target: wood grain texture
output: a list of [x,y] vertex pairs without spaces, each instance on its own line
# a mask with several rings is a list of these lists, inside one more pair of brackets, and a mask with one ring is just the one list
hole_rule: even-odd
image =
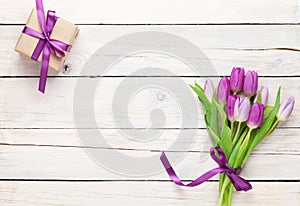
[[[58,3],[51,1],[44,1],[45,9],[56,10],[59,15],[76,23],[87,24],[99,24],[103,23],[108,24],[168,24],[173,23],[177,24],[192,23],[284,23],[297,23],[299,19],[298,0],[288,0],[284,1],[276,0],[266,0],[262,1],[258,0],[249,1],[245,0],[225,0],[221,1],[217,0],[203,1],[193,0],[181,1],[163,0],[165,1],[155,0],[140,1],[136,0],[120,1],[116,0],[106,1],[94,1],[90,0],[82,1],[77,1],[65,0]],[[35,5],[34,1],[28,0],[19,1],[17,0],[1,0],[0,19],[0,23],[24,23],[31,9]]]
[[[83,145],[78,136],[77,130],[73,129],[0,129],[0,144],[5,145],[24,147],[28,146],[45,147],[61,147],[80,148],[93,147],[97,148],[97,146],[88,144]],[[99,129],[99,131],[102,135],[105,141],[106,141],[111,145],[111,149],[122,150],[120,149],[129,150],[145,151],[166,150],[178,137],[180,129],[172,129],[164,130],[155,138],[151,141],[144,142],[127,139],[129,138],[123,134],[136,129],[126,129],[122,130],[116,129]],[[295,155],[300,154],[300,129],[293,129],[283,128],[276,130],[253,151],[254,154],[265,154],[269,155],[276,154],[280,154]],[[196,130],[196,137],[193,139],[181,138],[183,139],[178,138],[179,144],[186,145],[190,145],[189,151],[194,152],[208,152],[211,145],[206,129],[186,129],[189,130]],[[179,148],[175,151],[185,151],[183,148]]]
[[[89,182],[87,183],[77,182],[9,182],[0,182],[0,187],[1,195],[0,202],[2,206],[20,205],[24,206],[36,204],[39,205],[78,205],[78,206],[103,204],[104,205],[196,205],[213,206],[217,204],[217,183],[206,183],[197,188],[180,188],[170,182]],[[275,206],[291,205],[295,206],[300,204],[300,187],[299,183],[263,183],[253,182],[254,189],[246,193],[242,192],[234,193],[233,200],[233,205],[237,206],[242,205],[256,206],[260,203],[264,203],[264,205],[277,205]]]
[[[183,114],[180,108],[186,106],[187,102],[177,103],[178,99],[184,100],[189,95],[183,90],[179,90],[175,94],[156,87],[151,86],[136,93],[129,102],[113,102],[114,95],[121,95],[116,92],[118,87],[125,77],[111,77],[107,78],[86,78],[86,81],[97,81],[102,80],[101,85],[97,91],[93,100],[86,99],[74,100],[74,90],[77,78],[48,78],[46,94],[43,95],[37,92],[37,88],[38,78],[4,78],[0,79],[1,94],[3,98],[0,101],[1,106],[0,111],[1,128],[79,128],[74,122],[73,102],[76,101],[86,104],[94,101],[94,112],[97,124],[97,128],[148,128],[152,127],[161,128],[196,128],[190,124],[183,125],[183,121],[193,123],[195,120],[199,128],[205,128],[201,109],[195,94],[190,93],[196,97],[192,99],[198,107],[199,114],[195,115],[193,110],[188,110]],[[270,89],[269,105],[273,105],[278,86],[282,85],[282,101],[290,96],[294,96],[296,100],[296,105],[300,101],[299,91],[300,85],[299,77],[295,78],[261,78],[259,82]],[[126,77],[127,84],[121,87],[131,91],[138,84],[143,84],[146,80],[150,80],[154,82],[158,79],[167,82],[175,77]],[[280,124],[281,127],[299,127],[300,119],[300,108],[296,106],[290,119],[286,122]],[[164,112],[165,117],[165,121],[158,125],[151,125],[150,112],[155,109],[159,109]],[[180,79],[183,88],[187,88],[187,84],[193,84],[194,80],[202,84],[206,78],[185,77]],[[128,110],[119,112],[112,114],[112,102],[120,108],[119,104],[128,105]],[[83,117],[78,122],[85,124],[84,128],[90,128],[92,122]],[[157,96],[160,91],[165,97],[163,101],[159,101]],[[133,126],[124,126],[124,122],[129,119]],[[217,82],[219,78],[211,78]],[[26,97],[30,94],[30,98]]]
[[[215,71],[210,68],[199,70],[200,74],[209,76],[218,74],[219,76],[228,75],[229,70],[234,66],[240,66],[258,71],[261,76],[289,76],[300,75],[300,55],[299,51],[300,47],[300,42],[299,38],[300,26],[283,25],[253,26],[246,25],[242,26],[205,26],[200,26],[79,26],[80,33],[67,60],[71,65],[72,71],[66,75],[61,72],[57,74],[52,70],[49,71],[50,75],[55,76],[79,76],[83,67],[90,57],[101,47],[116,39],[125,35],[149,31],[166,32],[183,38],[200,48],[211,62],[214,67]],[[14,52],[14,47],[23,26],[0,26],[0,56],[1,60],[0,71],[0,76],[38,76],[40,68],[39,64]],[[113,76],[128,76],[138,69],[146,67],[161,67],[168,68],[177,75],[182,76],[193,76],[197,75],[192,69],[173,56],[157,53],[159,52],[140,52],[136,54],[129,54],[118,64],[113,67],[106,75]],[[197,60],[201,64],[201,58],[190,52],[181,58],[187,60]],[[119,47],[130,48],[134,48],[135,42],[127,41]],[[156,44],[157,51],[161,51],[166,46],[163,44]],[[91,76],[102,75],[100,72],[84,73]],[[157,72],[154,72],[149,75],[162,75]],[[110,55],[121,55],[111,51]],[[102,55],[103,60],[109,59],[109,56],[103,57]]]
[[[91,150],[98,151],[101,156],[93,156],[93,158],[101,158],[97,164],[82,148],[70,147],[40,146],[8,145],[1,145],[0,150],[1,172],[0,179],[37,179],[82,180],[170,180],[163,168],[159,159],[161,152],[148,150],[113,149],[109,148],[92,148]],[[250,157],[241,175],[245,178],[251,180],[292,180],[296,181],[300,179],[299,170],[300,157],[299,154],[287,153],[281,154],[255,154]],[[195,152],[177,153],[185,158],[179,161],[170,157],[171,153],[167,153],[176,170],[177,174],[184,180],[191,180],[211,169],[216,167],[216,163],[209,157],[209,153]],[[149,164],[154,165],[156,169],[155,174],[149,174],[149,170],[144,170],[135,175],[129,172],[125,173],[119,170],[114,169],[114,164],[122,164],[123,160],[127,156],[131,157],[132,162],[137,161],[142,157],[153,157],[153,161],[147,160]],[[100,162],[103,157],[112,164]],[[127,165],[123,165],[123,169],[130,170]],[[165,149],[164,146],[159,147]],[[217,177],[212,178],[217,180]]]
[[[178,139],[178,130],[165,130],[158,138],[148,142],[144,142],[130,140],[122,134],[118,130],[106,129],[100,131],[110,147],[95,147],[95,145],[82,145],[78,136],[75,130],[65,129],[66,130],[44,129],[27,130],[6,129],[1,131],[1,137],[0,156],[1,168],[0,179],[29,179],[94,180],[167,180],[169,179],[163,170],[158,158],[161,150],[169,151],[169,147]],[[248,179],[255,180],[296,180],[300,179],[298,171],[300,162],[299,139],[299,129],[279,129],[273,133],[270,137],[255,149],[246,166],[242,172],[242,176]],[[185,156],[185,150],[181,150],[171,151],[181,154],[184,158],[179,162],[175,164],[176,170],[182,179],[190,180],[209,170],[217,165],[209,158],[208,150],[211,147],[205,130],[198,130],[197,138],[190,142],[180,138],[177,144],[190,146],[189,151]],[[157,158],[150,162],[157,165],[159,169],[156,175],[150,176],[142,173],[140,177],[134,177],[123,174],[118,174],[110,171],[110,168],[106,169],[107,165],[103,166],[96,164],[90,156],[85,152],[84,148],[91,148],[105,154],[109,151],[113,150],[117,153],[108,157],[114,162],[122,161],[122,159],[116,159],[118,153],[131,156],[134,162],[136,158],[153,156]],[[268,170],[268,176],[264,175],[266,170]],[[176,160],[171,158],[171,162]]]

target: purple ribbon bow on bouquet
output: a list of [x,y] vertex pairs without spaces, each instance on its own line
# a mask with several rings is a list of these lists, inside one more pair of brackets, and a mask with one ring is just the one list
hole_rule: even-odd
[[51,52],[56,58],[62,59],[65,55],[64,51],[70,51],[71,46],[61,41],[54,39],[50,39],[50,35],[58,18],[55,14],[55,11],[51,11],[49,10],[47,14],[47,19],[45,16],[42,0],[36,0],[36,7],[38,16],[38,20],[42,31],[42,34],[26,26],[23,30],[23,33],[39,39],[39,41],[33,53],[31,58],[37,61],[42,51],[43,52],[42,57],[40,76],[39,85],[39,91],[43,93],[45,92],[45,89],[49,64],[50,56]]
[[[220,147],[210,148],[210,154],[213,159],[219,166],[219,168],[215,168],[205,173],[193,181],[188,184],[183,184],[182,182],[176,174],[166,156],[164,152],[163,151],[160,158],[169,176],[176,185],[182,186],[193,187],[198,185],[206,181],[217,174],[225,172],[226,174],[233,184],[237,192],[242,190],[247,191],[251,189],[252,189],[252,187],[250,183],[246,180],[238,176],[240,172],[240,169],[234,169],[229,166],[225,155],[223,151]],[[218,152],[219,157],[218,159],[215,153],[215,150]]]

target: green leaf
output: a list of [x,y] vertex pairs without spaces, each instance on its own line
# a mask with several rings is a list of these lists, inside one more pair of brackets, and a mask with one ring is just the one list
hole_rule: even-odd
[[213,131],[220,136],[221,134],[219,132],[219,128],[218,113],[217,108],[215,103],[214,105],[214,101],[212,102],[211,111],[210,126]]
[[227,125],[227,116],[223,106],[219,104],[215,98],[212,99],[212,104],[215,105],[216,109],[217,107],[218,112],[218,116],[219,116],[221,121],[220,122],[219,128],[220,127],[222,129],[224,125]]
[[207,126],[207,129],[210,135],[212,144],[214,145],[212,146],[220,146],[220,137],[209,127],[211,126]]
[[222,136],[221,137],[220,145],[225,154],[227,158],[230,156],[232,149],[233,145],[232,147],[231,133],[230,128],[228,126],[224,125],[221,132]]
[[189,85],[196,93],[198,96],[198,98],[202,105],[202,107],[204,111],[204,118],[207,128],[211,141],[214,146],[219,145],[220,139],[220,138],[218,135],[218,130],[215,129],[218,128],[218,124],[217,120],[213,119],[216,117],[217,119],[217,113],[215,108],[213,108],[212,104],[208,99],[204,93],[204,91],[195,81],[195,86],[191,85]]
[[212,109],[211,106],[212,108],[211,102],[209,101],[204,93],[203,87],[202,89],[195,81],[195,86],[189,85],[193,90],[197,93],[199,101],[201,102],[204,111],[205,117],[205,122],[207,126],[210,125]]
[[203,87],[202,89],[195,81],[195,86],[190,85],[190,86],[197,94],[199,98],[199,99],[203,105],[207,110],[208,107],[209,109],[211,105],[210,101],[209,101],[204,93]]
[[265,106],[264,108],[264,112],[263,121],[261,122],[265,122],[267,118],[268,118],[272,111],[274,107],[272,106]]
[[246,128],[241,135],[234,147],[231,154],[228,162],[230,166],[234,166],[233,165],[239,152],[240,148],[241,145],[243,140],[245,137],[248,131],[248,128]]

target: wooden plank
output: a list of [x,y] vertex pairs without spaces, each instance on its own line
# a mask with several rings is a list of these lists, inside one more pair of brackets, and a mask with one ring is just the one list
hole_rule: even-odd
[[[198,125],[201,129],[205,127],[200,106],[196,97],[190,101],[195,100],[195,104],[198,105],[199,113],[195,116],[194,111],[190,110],[186,111],[182,114],[181,108],[187,108],[188,102],[185,101],[189,94],[180,89],[175,95],[163,89],[171,89],[169,88],[159,89],[156,86],[144,89],[135,94],[129,102],[115,102],[114,95],[118,96],[116,90],[122,81],[126,78],[127,83],[121,87],[129,92],[136,87],[137,84],[143,84],[149,80],[154,84],[157,80],[165,82],[176,79],[173,77],[145,77],[133,78],[135,77],[121,78],[112,77],[108,78],[86,78],[87,82],[102,80],[101,87],[97,91],[93,100],[84,99],[75,101],[85,103],[94,102],[95,108],[95,116],[97,124],[97,128],[157,128],[194,128]],[[0,106],[0,114],[1,128],[79,128],[74,123],[73,109],[74,97],[74,90],[77,78],[48,78],[47,89],[45,96],[37,91],[38,78],[5,78],[0,80],[1,93]],[[295,96],[296,102],[300,101],[299,90],[300,84],[299,77],[294,78],[261,78],[260,83],[269,88],[270,92],[269,104],[273,104],[277,88],[280,84],[282,87],[282,101],[290,96]],[[299,127],[300,123],[300,112],[299,107],[295,106],[292,116],[288,121],[280,124],[281,127]],[[150,112],[156,108],[164,111],[165,121],[156,126],[151,124]],[[204,79],[190,77],[188,78],[182,78],[179,87],[183,84],[181,88],[187,88],[186,84],[192,84],[196,79],[201,85]],[[117,112],[113,117],[112,110],[112,102],[118,106],[128,105],[128,110]],[[79,120],[86,125],[82,127],[93,127],[93,121],[87,119],[88,115]],[[124,124],[129,118],[132,125]],[[176,99],[184,101],[179,104]],[[164,96],[164,99],[159,99],[159,96]],[[218,81],[219,77],[212,80]],[[185,125],[182,121],[189,123]],[[191,124],[196,122],[194,127]]]
[[[2,145],[0,148],[0,163],[1,168],[0,175],[0,179],[39,179],[84,180],[145,180],[170,180],[163,168],[159,158],[161,151],[141,150],[129,150],[104,148],[106,149],[94,148],[90,149],[102,155],[97,164],[84,149],[74,147],[28,146]],[[241,175],[250,180],[300,180],[299,171],[300,155],[289,153],[284,154],[253,154],[249,159]],[[190,180],[194,179],[208,170],[216,167],[216,163],[210,158],[208,153],[197,152],[177,153],[183,160],[174,159],[174,152],[168,152],[167,154],[177,173],[183,180]],[[135,161],[138,164],[139,157],[151,157],[151,159],[145,158],[145,161],[154,166],[151,168],[137,170],[129,167],[124,161],[130,159],[132,165]],[[159,148],[168,149],[165,145]],[[119,164],[120,168],[114,165]]]
[[[16,206],[21,205],[23,206],[36,204],[39,205],[79,205],[77,206],[92,205],[99,203],[106,205],[190,205],[197,205],[212,206],[217,204],[218,196],[218,187],[217,183],[211,182],[207,183],[195,188],[181,188],[170,182],[19,182],[11,182],[1,181],[0,186],[1,194],[0,203],[5,206],[14,205]],[[281,182],[273,183],[253,182],[254,189],[247,192],[234,192],[233,199],[233,205],[240,205],[255,206],[262,203],[266,203],[266,205],[300,205],[300,187],[299,183],[287,183]]]
[[[200,26],[80,26],[81,31],[69,56],[67,63],[71,64],[72,70],[69,74],[57,73],[60,76],[80,75],[82,69],[84,65],[88,60],[99,48],[113,40],[128,34],[149,31],[165,32],[179,36],[193,43],[195,46],[200,48],[213,64],[215,71],[210,68],[199,71],[201,75],[228,75],[230,69],[234,66],[242,66],[248,69],[253,69],[258,71],[260,75],[269,76],[287,76],[300,75],[300,64],[298,60],[300,57],[300,53],[294,50],[300,48],[300,42],[298,35],[300,29],[300,25],[262,26],[205,26]],[[18,55],[14,50],[15,45],[23,26],[0,26],[0,57],[1,61],[0,70],[0,76],[35,76],[39,75],[39,64],[27,58]],[[145,67],[161,67],[169,70],[180,76],[194,76],[198,74],[180,60],[171,55],[162,54],[157,52],[140,52],[137,54],[130,54],[118,64],[113,66],[106,75],[115,76],[128,76],[135,71]],[[194,56],[194,52],[186,52],[186,56],[179,57],[187,61],[193,60],[203,64],[203,58],[199,56]],[[123,42],[120,47],[124,48],[136,48],[135,42]],[[162,51],[166,45],[162,44],[156,44],[157,51]],[[102,72],[97,72],[85,73],[87,75],[102,75]],[[54,70],[50,70],[50,75],[57,75]],[[160,75],[160,73],[154,72],[146,75]],[[110,51],[112,56],[121,54]],[[179,49],[172,45],[168,45],[171,49]],[[109,59],[109,55],[105,57],[100,57]]]
[[[142,1],[134,0],[129,0],[125,2],[115,0],[107,1],[94,1],[90,0],[82,1],[77,1],[65,0],[60,2],[44,1],[45,8],[57,11],[59,15],[74,22],[83,24],[88,23],[123,24],[163,24],[208,23],[297,23],[299,19],[298,0],[288,0],[284,1],[276,0],[266,0],[262,1],[258,0],[249,1],[245,0],[233,1],[217,1],[219,0],[205,1],[192,0],[186,1],[177,1],[167,0],[163,1],[155,0]],[[24,23],[31,9],[36,4],[31,0],[16,1],[18,0],[1,0],[0,16],[0,23]]]
[[[146,142],[136,141],[125,136],[124,133],[127,134],[134,131],[127,129],[122,130],[123,133],[117,129],[100,129],[99,131],[102,135],[105,141],[106,141],[110,144],[111,148],[129,150],[139,150],[150,151],[167,149],[175,140],[182,145],[189,145],[189,151],[198,152],[208,152],[211,146],[210,140],[208,139],[208,135],[206,129],[196,129],[196,138],[191,139],[185,138],[179,138],[178,135],[180,131],[179,129],[170,129],[162,131],[157,138]],[[92,144],[83,145],[78,137],[76,129],[0,129],[0,144],[6,145],[17,146],[66,147],[84,148],[89,147],[98,147]],[[255,154],[300,154],[300,129],[281,129],[279,128],[270,136],[259,145],[253,152]],[[182,148],[188,148],[184,146],[175,151],[186,151]],[[190,131],[195,129],[186,129]]]

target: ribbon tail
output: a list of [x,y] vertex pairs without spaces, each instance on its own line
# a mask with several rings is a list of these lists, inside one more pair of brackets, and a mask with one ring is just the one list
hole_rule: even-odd
[[242,178],[241,177],[236,175],[237,174],[227,172],[226,174],[233,184],[237,192],[238,191],[247,191],[252,189],[252,185],[246,180]]
[[48,47],[48,45],[47,45],[44,47],[42,60],[40,73],[39,86],[39,91],[43,93],[45,92],[46,83],[48,71],[50,56],[50,51]]
[[44,11],[43,2],[42,0],[36,0],[36,8],[41,18],[43,18],[45,22],[45,17]]
[[167,158],[164,152],[162,152],[160,159],[170,178],[174,183],[180,186],[193,187],[201,184],[217,174],[224,172],[224,169],[220,168],[216,168],[209,171],[205,173],[193,181],[187,184],[182,183],[182,182],[175,172]]

